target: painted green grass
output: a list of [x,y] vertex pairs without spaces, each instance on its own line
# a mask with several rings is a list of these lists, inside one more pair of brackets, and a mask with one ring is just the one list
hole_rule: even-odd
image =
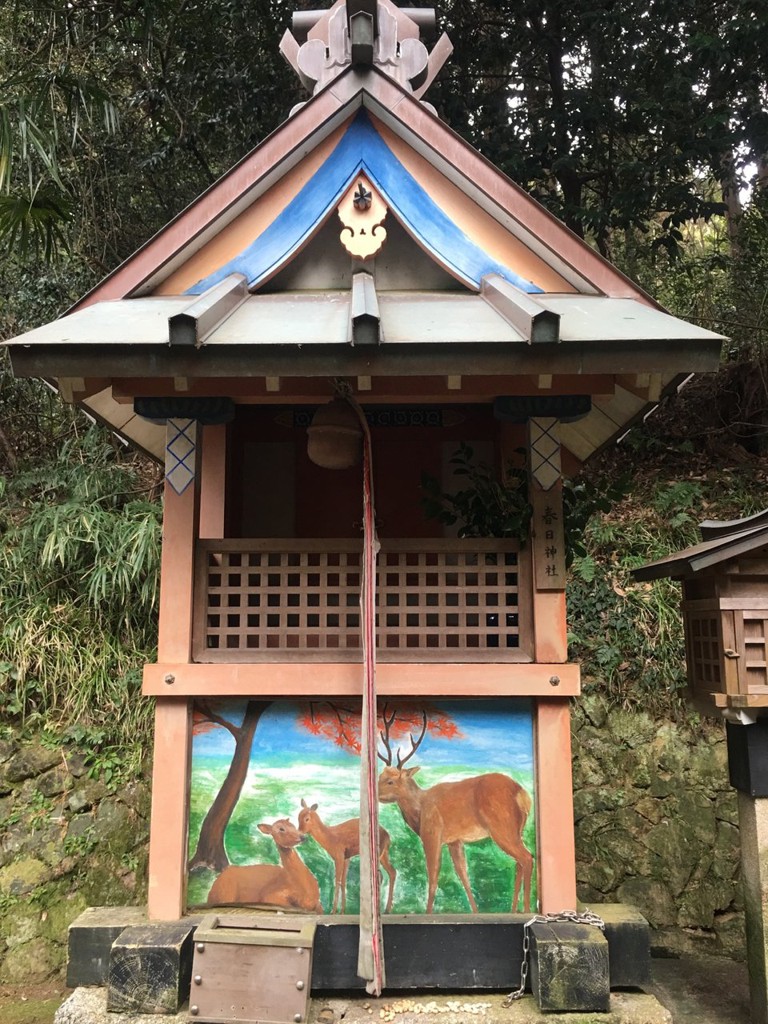
[[[262,766],[248,777],[226,832],[225,845],[232,864],[278,863],[277,849],[272,839],[258,831],[257,824],[287,817],[296,825],[302,797],[308,803],[317,803],[319,816],[330,825],[358,816],[359,768],[333,764],[295,765],[290,768]],[[406,826],[396,805],[379,805],[380,823],[391,835],[390,859],[397,872],[392,913],[424,913],[426,906],[427,887],[424,854],[420,839]],[[516,864],[489,839],[465,846],[470,880],[480,913],[510,912]],[[226,774],[227,764],[220,758],[196,757],[190,812],[190,853],[195,849],[202,821]],[[464,889],[456,876],[448,852],[444,848],[434,913],[470,912]],[[329,913],[333,902],[333,865],[327,853],[311,838],[300,847],[300,855],[318,879],[324,909]],[[479,774],[475,768],[424,766],[418,780],[424,787]],[[190,905],[204,904],[215,873],[201,870],[190,875],[187,900]],[[359,912],[359,860],[355,857],[349,867],[347,885],[347,913]],[[532,810],[524,832],[525,845],[534,853],[536,849],[534,814]],[[532,773],[510,773],[530,794],[534,794]],[[386,901],[388,879],[382,870],[382,908]],[[535,870],[532,888],[532,907],[536,907],[536,874]]]

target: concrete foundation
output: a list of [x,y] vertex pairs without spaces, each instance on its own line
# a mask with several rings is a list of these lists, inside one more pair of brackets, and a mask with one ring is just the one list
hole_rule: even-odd
[[[504,997],[500,994],[441,993],[437,996],[384,997],[377,999],[361,997],[313,997],[307,1024],[376,1024],[523,1024],[596,1024],[595,1013],[542,1014],[532,996],[527,996],[508,1007],[502,1006]],[[99,988],[80,988],[59,1008],[53,1024],[189,1024],[191,1019],[186,1009],[174,1016],[125,1015],[109,1013],[106,1009],[106,990]],[[611,995],[608,1012],[599,1016],[599,1024],[672,1024],[673,1017],[654,996],[641,993],[622,993]]]

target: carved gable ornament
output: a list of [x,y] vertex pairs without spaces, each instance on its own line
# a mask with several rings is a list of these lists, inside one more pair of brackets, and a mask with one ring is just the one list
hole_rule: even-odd
[[387,232],[383,225],[388,209],[386,204],[364,174],[358,174],[337,208],[343,226],[340,236],[341,243],[351,256],[364,261],[377,255],[386,240]]

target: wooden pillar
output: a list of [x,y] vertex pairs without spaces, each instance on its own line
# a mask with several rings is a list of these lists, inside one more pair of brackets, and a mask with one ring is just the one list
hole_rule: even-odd
[[537,703],[536,728],[537,833],[539,838],[538,869],[539,908],[542,913],[556,913],[565,909],[576,909],[576,880],[571,753],[570,710],[568,699],[539,699]]
[[200,503],[199,536],[206,539],[221,539],[224,535],[225,501],[226,487],[226,451],[227,429],[226,424],[204,426],[200,472]]
[[[172,697],[173,676],[168,676],[169,695],[156,700],[149,863],[148,914],[151,920],[173,920],[181,917],[185,906],[189,765],[191,752],[190,703],[188,699]],[[198,534],[199,491],[195,469],[196,431],[194,422],[169,421],[164,506],[159,613],[158,664],[189,663],[191,658],[195,542]],[[175,440],[177,454],[172,453]]]
[[185,907],[187,851],[187,833],[191,744],[191,716],[190,701],[178,698],[156,698],[153,762],[148,891],[148,915],[150,920],[177,920],[183,915]]
[[[529,420],[530,496],[533,509],[531,528],[532,576],[533,582],[534,657],[537,663],[563,663],[567,661],[567,640],[562,485],[558,421],[553,419]],[[537,700],[536,717],[536,757],[539,906],[542,913],[551,913],[576,908],[576,882],[569,700],[554,698]]]

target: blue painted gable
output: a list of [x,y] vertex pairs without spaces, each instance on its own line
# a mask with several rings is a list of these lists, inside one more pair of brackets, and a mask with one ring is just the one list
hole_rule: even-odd
[[542,292],[540,288],[493,259],[464,233],[442,210],[399,161],[376,130],[364,110],[360,110],[329,157],[276,219],[241,253],[189,289],[187,294],[200,294],[232,273],[243,274],[253,290],[280,269],[316,232],[333,212],[356,175],[363,171],[380,192],[393,214],[420,245],[468,287],[479,289],[482,277],[491,273],[499,274],[516,287],[528,293]]

